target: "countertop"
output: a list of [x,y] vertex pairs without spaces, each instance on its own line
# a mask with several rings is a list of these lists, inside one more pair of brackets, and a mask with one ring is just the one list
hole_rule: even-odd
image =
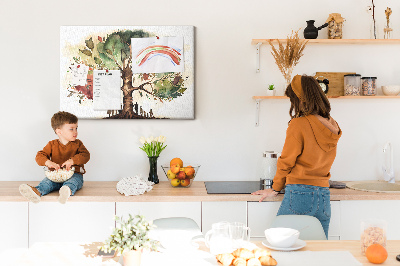
[[[210,201],[258,201],[260,196],[245,194],[207,194],[204,182],[200,181],[194,181],[190,188],[181,187],[175,188],[170,185],[168,181],[162,181],[153,187],[151,191],[139,196],[126,196],[122,195],[116,191],[116,187],[117,181],[85,181],[83,188],[68,200],[70,202],[155,202]],[[400,200],[400,193],[384,193],[359,191],[347,188],[343,189],[330,189],[332,201],[349,200]],[[35,186],[39,184],[39,181],[0,181],[0,201],[22,202],[27,200],[20,195],[18,188],[20,184],[27,183],[30,185]],[[41,202],[53,202],[57,201],[59,193],[56,191],[42,197]],[[264,201],[282,201],[284,195],[278,195],[277,197],[264,199]]]

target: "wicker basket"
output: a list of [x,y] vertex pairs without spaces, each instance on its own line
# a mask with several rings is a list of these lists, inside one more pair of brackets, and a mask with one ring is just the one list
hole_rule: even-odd
[[57,183],[62,183],[66,181],[71,178],[74,173],[75,169],[75,167],[70,167],[72,168],[68,171],[64,169],[55,170],[51,171],[47,169],[45,172],[46,177],[50,180]]

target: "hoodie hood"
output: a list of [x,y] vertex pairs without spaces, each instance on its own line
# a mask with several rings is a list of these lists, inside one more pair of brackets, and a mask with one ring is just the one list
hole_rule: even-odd
[[339,126],[339,133],[337,134],[334,133],[329,130],[316,116],[312,115],[307,115],[309,116],[305,116],[305,117],[308,121],[312,129],[316,141],[320,147],[320,148],[326,152],[330,151],[336,148],[338,141],[342,134],[342,132]]

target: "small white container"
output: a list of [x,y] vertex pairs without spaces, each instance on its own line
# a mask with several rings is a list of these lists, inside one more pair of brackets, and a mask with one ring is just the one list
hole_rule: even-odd
[[275,89],[273,90],[269,90],[268,88],[266,95],[269,96],[275,96]]
[[297,240],[298,240],[300,233],[298,230],[290,228],[283,228],[280,227],[276,228],[270,228],[264,231],[267,240],[273,247],[282,248],[288,248],[294,245]]
[[387,86],[382,86],[382,91],[384,95],[389,96],[395,96],[399,94],[400,92],[400,85],[389,85]]

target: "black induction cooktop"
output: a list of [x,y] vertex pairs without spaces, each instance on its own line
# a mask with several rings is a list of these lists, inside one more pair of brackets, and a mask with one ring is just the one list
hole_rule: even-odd
[[208,194],[249,194],[258,190],[263,189],[264,189],[263,184],[259,181],[206,181],[205,183],[206,189]]

